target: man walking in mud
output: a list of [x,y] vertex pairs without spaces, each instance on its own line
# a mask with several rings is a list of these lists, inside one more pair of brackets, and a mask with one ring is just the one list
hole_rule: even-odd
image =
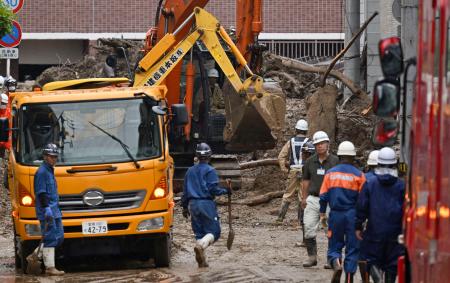
[[[219,187],[219,179],[216,170],[208,164],[212,155],[212,151],[208,144],[204,143],[197,144],[196,153],[199,163],[189,168],[185,176],[182,200],[183,214],[185,218],[191,217],[191,225],[197,241],[196,245],[194,249],[195,257],[199,267],[208,267],[206,260],[205,249],[219,239],[221,231],[218,213],[214,199],[215,196],[226,194],[231,194],[231,190]],[[227,180],[228,184],[231,181]]]
[[[307,120],[301,119],[297,121],[295,128],[296,135],[287,141],[279,153],[278,160],[281,171],[288,174],[287,187],[282,199],[281,206],[277,220],[278,223],[283,222],[289,206],[291,202],[297,198],[299,206],[298,208],[299,212],[298,214],[300,217],[301,205],[301,170],[303,165],[302,152],[303,145],[309,140],[306,136],[308,129],[308,125]],[[300,218],[298,222],[303,222]]]
[[43,259],[45,267],[45,274],[47,275],[54,276],[63,275],[65,271],[60,271],[55,268],[55,248],[61,245],[64,239],[64,234],[62,222],[61,220],[62,216],[59,206],[59,198],[57,189],[57,185],[54,174],[54,168],[59,154],[58,147],[54,144],[47,144],[43,150],[43,157],[44,161],[37,171],[34,177],[34,191],[36,198],[36,214],[39,221],[41,230],[43,235]]
[[302,205],[304,208],[304,218],[305,242],[308,254],[308,258],[303,264],[304,267],[311,267],[317,265],[317,241],[316,243],[317,230],[319,226],[320,214],[319,194],[323,179],[326,172],[333,167],[338,164],[338,157],[329,153],[329,145],[330,141],[328,136],[324,131],[319,131],[313,134],[313,143],[317,152],[308,159],[303,167],[302,194],[304,197],[302,200]]
[[326,211],[328,203],[330,208],[328,236],[329,240],[327,254],[327,258],[334,271],[331,283],[339,283],[342,271],[342,250],[345,246],[345,259],[344,263],[345,277],[345,282],[349,283],[353,282],[353,276],[357,269],[357,265],[359,254],[359,244],[355,234],[356,203],[360,192],[366,180],[363,172],[355,167],[355,159],[356,153],[355,146],[350,141],[344,141],[339,145],[337,154],[340,160],[340,164],[330,169],[326,174],[320,190],[320,216],[322,221],[326,221]]

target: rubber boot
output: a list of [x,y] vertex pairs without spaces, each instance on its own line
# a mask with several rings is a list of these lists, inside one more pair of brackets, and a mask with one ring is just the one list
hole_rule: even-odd
[[384,277],[385,278],[384,283],[395,283],[396,277],[396,273],[389,272],[385,272]]
[[[355,282],[353,280],[353,275],[355,274],[351,273],[346,273],[345,276],[345,283],[351,283]],[[338,280],[337,282],[339,282]]]
[[207,233],[202,239],[198,240],[196,246],[194,247],[195,257],[198,264],[198,267],[207,267],[209,266],[206,260],[205,251],[207,247],[211,245],[214,241],[214,237],[212,233]]
[[298,243],[297,246],[304,247],[306,247],[305,240],[305,230],[304,226],[303,217],[304,211],[301,206],[301,203],[299,203],[298,210],[298,218],[299,224],[301,228],[302,232],[302,242]]
[[367,268],[367,261],[358,261],[358,264],[362,281],[362,283],[370,283],[369,274]]
[[309,267],[316,266],[317,264],[317,248],[316,239],[314,238],[310,239],[305,239],[306,246],[308,255],[308,259],[303,263],[303,267]]
[[281,206],[280,211],[278,217],[276,221],[279,223],[282,223],[284,219],[287,212],[288,208],[290,204],[288,201],[283,200]]
[[341,259],[337,258],[336,258],[330,264],[333,269],[333,273],[331,283],[339,283],[340,281],[341,276],[342,272],[342,266]]
[[55,268],[55,248],[53,247],[44,247],[43,250],[43,258],[44,264],[46,268],[45,270],[45,274],[51,276],[60,276],[65,274],[64,271],[60,271]]

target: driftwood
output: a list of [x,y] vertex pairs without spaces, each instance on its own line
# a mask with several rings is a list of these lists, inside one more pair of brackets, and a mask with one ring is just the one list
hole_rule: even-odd
[[241,163],[239,165],[241,170],[242,169],[246,169],[258,167],[263,166],[279,166],[278,160],[276,159],[264,159],[260,160],[252,161]]
[[[266,203],[270,202],[273,199],[282,197],[284,193],[283,191],[277,191],[275,192],[270,192],[260,196],[254,197],[254,198],[235,201],[232,201],[232,204],[237,205],[242,205],[255,206]],[[228,204],[227,200],[223,199],[216,199],[216,203],[219,205],[226,205]]]
[[[311,65],[292,59],[273,54],[269,54],[267,57],[272,59],[281,61],[281,64],[287,68],[296,69],[305,72],[325,74],[327,71],[327,67],[321,65],[320,67]],[[356,84],[349,78],[341,72],[336,70],[330,70],[329,75],[339,80],[346,86],[347,86],[354,95],[366,95],[366,93]]]
[[321,82],[321,86],[324,87],[326,83],[326,79],[328,75],[330,73],[334,66],[337,62],[348,50],[351,46],[358,38],[361,33],[365,30],[368,25],[378,14],[378,12],[375,12],[370,18],[366,20],[364,24],[362,25],[358,31],[352,38],[348,43],[346,47],[338,53],[328,67],[322,78]]
[[284,192],[282,191],[278,191],[276,192],[270,192],[265,194],[261,196],[256,197],[252,199],[248,200],[245,201],[245,204],[249,206],[254,206],[265,203],[269,202],[273,199],[276,198],[280,198],[283,196]]
[[307,116],[307,120],[309,122],[308,132],[311,137],[316,131],[325,131],[328,135],[333,145],[336,137],[337,120],[336,109],[337,102],[338,92],[337,88],[333,85],[327,85],[318,89],[314,94],[309,97],[307,102],[308,106]]

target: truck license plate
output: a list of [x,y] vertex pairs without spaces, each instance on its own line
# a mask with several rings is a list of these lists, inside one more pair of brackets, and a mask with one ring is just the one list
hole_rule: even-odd
[[89,221],[87,222],[82,222],[82,233],[85,234],[106,234],[108,231],[107,221]]

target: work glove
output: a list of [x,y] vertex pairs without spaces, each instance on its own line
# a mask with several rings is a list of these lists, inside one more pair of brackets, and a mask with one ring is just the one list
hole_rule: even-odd
[[46,220],[53,220],[54,216],[52,211],[50,207],[45,207],[45,216]]
[[182,214],[184,218],[187,218],[185,219],[189,218],[190,214],[188,209],[187,208],[183,208]]

